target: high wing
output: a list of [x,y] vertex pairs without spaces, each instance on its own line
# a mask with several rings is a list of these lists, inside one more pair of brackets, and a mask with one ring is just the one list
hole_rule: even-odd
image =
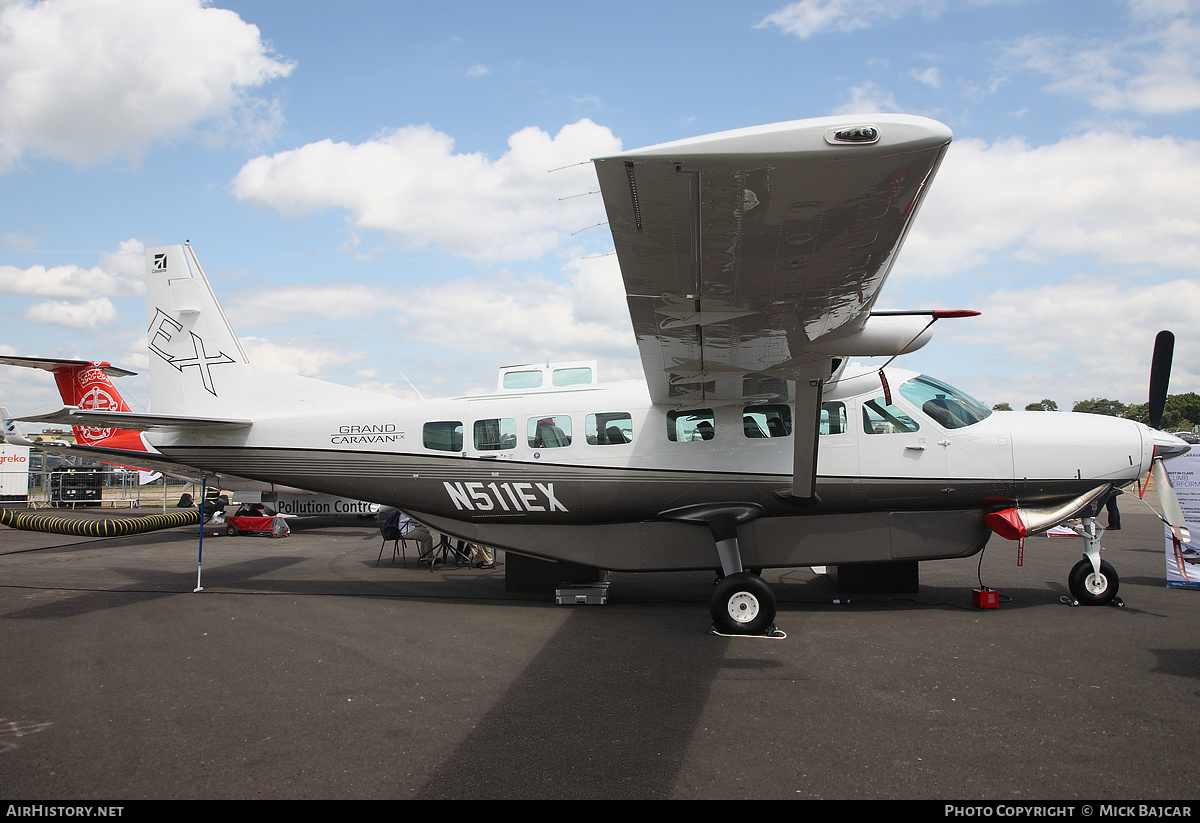
[[912,116],[881,114],[865,116],[822,118],[738,130],[664,144],[594,160],[650,393],[654,402],[678,407],[730,402],[783,401],[796,391],[796,493],[807,498],[813,491],[802,476],[814,473],[821,386],[836,371],[839,356],[900,353],[923,330],[924,320],[905,316],[871,316],[871,311],[930,182],[952,138],[950,130],[935,121]]

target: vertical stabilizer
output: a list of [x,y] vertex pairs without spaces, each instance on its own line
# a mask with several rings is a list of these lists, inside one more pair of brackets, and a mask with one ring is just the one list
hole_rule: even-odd
[[152,411],[165,414],[220,415],[240,407],[245,391],[249,362],[218,303],[190,246],[178,245],[146,249],[147,282],[148,338]]

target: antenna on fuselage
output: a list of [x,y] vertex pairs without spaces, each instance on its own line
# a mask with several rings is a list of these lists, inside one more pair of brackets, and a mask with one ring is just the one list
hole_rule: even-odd
[[880,367],[879,374],[886,404],[891,405],[891,392],[884,371],[887,366],[907,350],[909,346],[924,334],[937,320],[945,318],[957,318],[978,316],[981,312],[973,310],[925,310],[905,311],[872,311],[871,316],[931,316],[930,322],[908,341]]
[[426,399],[416,386],[412,383],[402,371],[399,372],[403,378],[413,390],[417,393],[418,397],[422,401]]

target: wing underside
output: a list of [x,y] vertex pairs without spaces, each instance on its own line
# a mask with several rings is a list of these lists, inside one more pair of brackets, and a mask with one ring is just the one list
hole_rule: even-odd
[[[838,354],[898,354],[911,339],[902,328],[876,335],[891,318],[877,318],[870,336],[865,329],[883,284],[951,138],[950,130],[935,121],[900,115],[871,115],[866,117],[826,118],[747,129],[656,146],[595,161],[647,383],[654,403],[682,407],[735,402],[796,402],[793,496],[813,496],[822,385],[837,370]],[[865,340],[884,339],[879,352],[864,349]]]
[[949,143],[950,131],[934,121],[897,115],[875,115],[865,118],[826,118],[737,131],[643,149],[595,161],[644,369],[655,403],[685,405],[726,400],[789,399],[788,381],[826,378],[837,340],[862,330],[930,181]]

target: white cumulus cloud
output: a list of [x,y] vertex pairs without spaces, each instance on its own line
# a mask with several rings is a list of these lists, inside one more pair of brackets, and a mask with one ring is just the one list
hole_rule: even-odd
[[760,27],[775,26],[784,32],[805,39],[827,31],[850,32],[863,29],[913,13],[936,17],[946,6],[945,0],[799,0],[769,15],[760,23]]
[[68,264],[48,268],[39,265],[23,268],[0,264],[0,293],[60,298],[85,299],[101,296],[119,296],[143,294],[145,289],[144,276],[144,245],[134,238],[120,243],[117,251],[101,255],[98,265],[88,268]]
[[210,7],[201,0],[51,0],[36,3],[11,1],[0,5],[0,172],[7,171],[26,153],[85,165],[120,155],[136,160],[153,141],[178,137],[207,124],[219,130],[261,134],[264,127],[279,118],[277,108],[249,93],[254,89],[291,71],[292,64],[276,57],[262,40],[257,27],[241,20],[235,12]]
[[112,326],[118,323],[120,318],[116,309],[111,301],[103,296],[79,301],[49,301],[33,305],[24,312],[23,318],[31,322],[46,325],[58,325],[74,329],[94,329],[105,326]]
[[1129,5],[1129,33],[1121,40],[1085,40],[1077,37],[1030,35],[1014,43],[1008,50],[1009,58],[1026,69],[1045,75],[1050,81],[1048,90],[1085,99],[1094,107],[1105,112],[1132,111],[1142,115],[1183,113],[1200,108],[1200,7],[1196,3],[1132,1]]
[[426,125],[402,127],[357,144],[324,140],[248,162],[230,184],[237,199],[295,217],[329,208],[349,211],[354,229],[386,231],[411,248],[433,245],[458,256],[487,261],[533,259],[557,246],[570,233],[604,219],[600,198],[572,197],[596,188],[595,173],[587,159],[620,151],[620,143],[608,129],[584,118],[553,135],[532,126],[510,136],[506,153],[494,160],[481,153],[455,153],[453,138]]
[[1194,270],[1200,266],[1200,214],[1193,208],[1194,193],[1200,186],[1200,142],[1167,137],[1155,138],[1096,131],[1037,148],[1018,138],[992,142],[970,139],[953,143],[898,261],[898,269],[915,274],[948,275],[979,266],[1001,252],[1029,260],[1044,260],[1060,255],[1090,254],[1109,263]]

